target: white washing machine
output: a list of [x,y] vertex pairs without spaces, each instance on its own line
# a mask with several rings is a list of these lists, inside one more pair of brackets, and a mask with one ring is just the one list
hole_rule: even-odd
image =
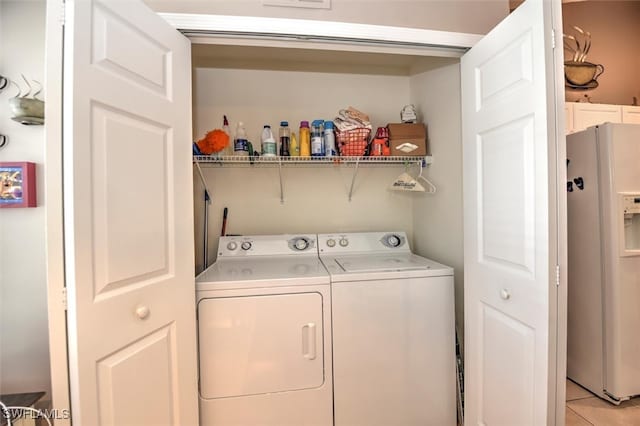
[[451,268],[412,254],[405,233],[401,232],[330,234],[318,235],[319,254],[331,276],[333,339],[334,397],[334,420],[336,426],[387,426],[391,425],[412,426],[455,426],[456,420],[454,293],[453,272]]
[[332,398],[331,324],[330,279],[318,257],[316,236],[277,235],[279,236],[220,237],[217,262],[196,278],[199,349],[199,383],[201,426],[250,425],[273,426],[333,425]]

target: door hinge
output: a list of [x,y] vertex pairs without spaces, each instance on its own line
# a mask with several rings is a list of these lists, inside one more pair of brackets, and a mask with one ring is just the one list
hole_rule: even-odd
[[556,286],[559,287],[560,285],[560,266],[558,265],[556,265]]
[[66,312],[67,308],[67,290],[65,286],[62,290],[62,296],[61,300],[63,307]]
[[64,26],[66,22],[66,7],[65,9],[66,4],[63,0],[61,3],[60,15],[59,20],[61,25]]

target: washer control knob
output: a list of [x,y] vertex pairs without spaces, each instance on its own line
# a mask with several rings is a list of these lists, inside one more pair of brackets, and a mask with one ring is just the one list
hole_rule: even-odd
[[401,243],[401,242],[400,238],[396,235],[389,235],[387,238],[387,242],[390,247],[398,247]]
[[241,248],[246,251],[252,248],[252,243],[248,241],[245,241],[241,243]]
[[309,246],[309,242],[307,239],[303,238],[300,238],[296,240],[294,244],[295,249],[302,251],[303,250],[307,249]]
[[347,247],[349,243],[349,241],[345,238],[341,238],[339,241],[340,246],[345,247]]
[[335,247],[336,243],[337,242],[333,239],[331,238],[326,241],[326,245],[329,247]]
[[232,241],[227,244],[227,249],[231,251],[232,251],[236,250],[238,246],[236,242]]

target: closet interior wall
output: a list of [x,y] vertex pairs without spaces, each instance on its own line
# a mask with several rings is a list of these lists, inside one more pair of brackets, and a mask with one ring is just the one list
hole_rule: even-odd
[[454,267],[456,322],[459,333],[463,336],[464,313],[463,258],[463,212],[461,111],[460,62],[453,62],[428,71],[415,73],[410,79],[411,101],[422,113],[428,123],[430,150],[434,161],[425,171],[425,175],[438,187],[438,193],[426,196],[413,197],[413,229],[414,243],[412,247],[416,253]]

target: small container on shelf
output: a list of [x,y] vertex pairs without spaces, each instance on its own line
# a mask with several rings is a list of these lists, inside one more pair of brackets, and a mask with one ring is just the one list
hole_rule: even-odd
[[388,139],[388,129],[385,127],[378,127],[375,138],[372,140],[370,150],[370,156],[389,156]]
[[277,153],[277,143],[272,133],[270,125],[264,125],[263,131],[261,137],[261,141],[262,157],[276,157]]
[[228,143],[222,151],[220,156],[229,156],[233,155],[234,151],[233,141],[230,129],[229,128],[229,123],[226,115],[224,115],[223,118],[223,125],[222,129],[227,135],[229,139]]
[[292,157],[299,157],[300,155],[300,147],[296,138],[296,135],[294,131],[293,133],[291,133],[289,150],[291,158]]
[[308,121],[301,121],[299,132],[299,147],[300,157],[310,157],[311,153],[310,138],[310,132],[309,125]]
[[238,122],[234,142],[234,155],[239,156],[249,156],[249,146],[243,122]]
[[324,157],[325,153],[324,147],[323,130],[323,120],[315,120],[312,122],[311,133],[311,157]]
[[279,155],[283,157],[288,157],[291,155],[290,150],[290,130],[288,126],[288,121],[281,121],[280,124],[279,134],[279,138],[280,146]]
[[337,155],[336,148],[335,138],[334,123],[331,121],[325,121],[324,126],[324,135],[325,157],[333,157]]
[[342,131],[337,130],[336,135],[337,145],[341,156],[364,156],[368,146],[371,130],[368,128],[357,128],[352,130]]

